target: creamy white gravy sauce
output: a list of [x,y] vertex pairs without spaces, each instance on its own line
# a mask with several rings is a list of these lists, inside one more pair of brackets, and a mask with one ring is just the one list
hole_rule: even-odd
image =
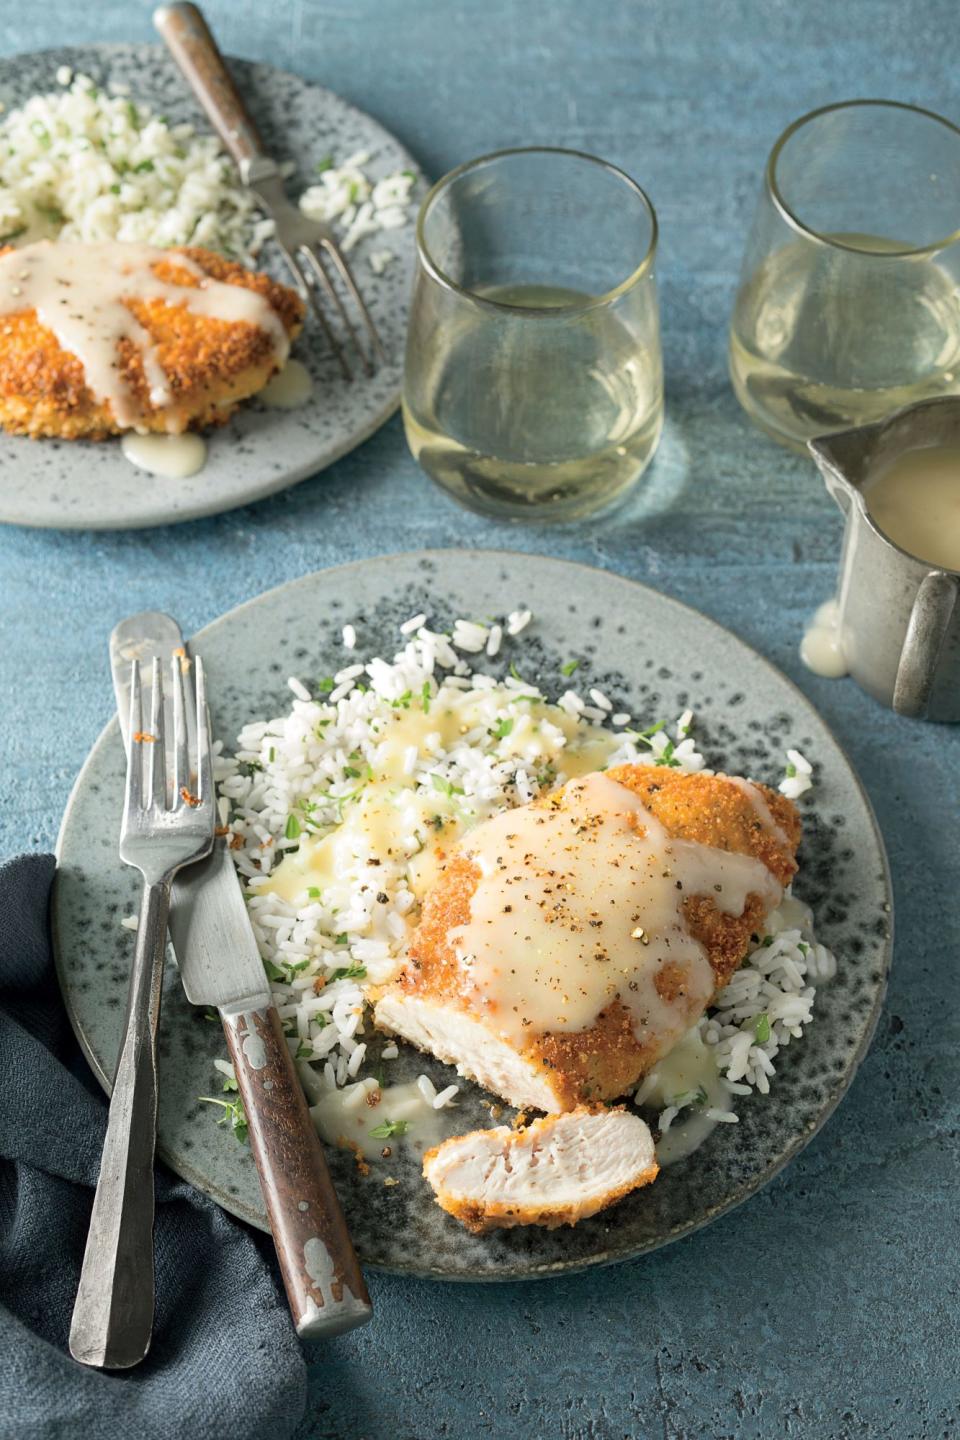
[[842,644],[838,603],[834,598],[822,603],[815,613],[801,641],[800,654],[803,663],[814,673],[826,678],[839,678],[848,674],[849,667]]
[[730,1093],[716,1066],[714,1049],[702,1040],[698,1028],[694,1027],[656,1066],[644,1083],[642,1104],[659,1112],[691,1092],[703,1091],[706,1097],[696,1109],[684,1109],[657,1143],[657,1158],[662,1166],[674,1164],[692,1154],[715,1129],[718,1122],[704,1113],[706,1108],[729,1109]]
[[[272,337],[279,366],[285,362],[290,344],[281,320],[267,300],[252,289],[212,280],[190,258],[149,246],[117,242],[79,243],[40,241],[0,257],[0,316],[34,310],[40,323],[54,334],[62,348],[77,358],[83,366],[87,386],[97,399],[109,404],[119,426],[135,430],[143,418],[137,400],[125,382],[118,358],[118,343],[127,338],[141,354],[151,404],[157,408],[171,403],[171,391],[152,339],[125,302],[129,300],[160,300],[171,306],[184,306],[192,313],[231,323],[246,323],[260,328]],[[197,279],[197,285],[184,285],[159,278],[152,267],[165,258]]]
[[879,528],[902,549],[928,563],[949,569],[960,570],[960,448],[953,446],[933,446],[903,452],[863,487],[863,494],[869,512]]
[[[521,807],[496,816],[469,833],[461,847],[481,869],[468,923],[450,932],[475,1003],[506,1038],[517,1044],[536,1033],[585,1030],[614,999],[630,1010],[637,1040],[679,1038],[706,1005],[714,989],[714,976],[704,949],[689,932],[682,905],[689,896],[706,895],[726,914],[741,915],[749,894],[757,893],[772,909],[780,900],[781,886],[758,859],[672,838],[632,792],[601,774],[589,774],[547,802]],[[664,1000],[657,988],[657,978],[674,982],[665,989],[675,997]]]
[[207,444],[199,435],[190,433],[174,434],[141,434],[131,431],[124,434],[121,440],[121,448],[125,457],[138,468],[158,477],[173,479],[187,478],[199,472],[206,462]]
[[313,389],[313,381],[309,371],[300,361],[291,358],[269,381],[259,393],[257,398],[270,407],[283,410],[291,410],[303,407],[310,399]]
[[[417,707],[398,712],[383,734],[371,764],[372,774],[358,800],[346,808],[341,825],[323,837],[303,837],[297,850],[287,854],[258,893],[275,893],[293,903],[307,903],[307,888],[314,888],[340,902],[341,880],[353,858],[370,854],[381,859],[405,860],[409,887],[420,900],[436,881],[443,862],[470,825],[455,801],[419,784],[406,770],[406,756],[412,748],[422,757],[446,750],[477,724],[483,724],[486,702],[482,693],[475,698],[452,709],[434,703],[427,714]],[[577,732],[577,720],[554,706],[544,707],[547,719],[573,743],[562,751],[559,762],[565,776],[574,777],[606,765],[618,742],[613,734],[599,729]],[[518,753],[530,744],[529,721],[519,721],[503,744],[504,753]],[[403,840],[414,833],[424,841],[418,853],[408,857]],[[349,904],[348,887],[342,889],[342,903]],[[439,814],[444,823],[438,831],[433,822]]]
[[[332,1146],[347,1142],[369,1160],[382,1159],[385,1148],[395,1155],[399,1147],[410,1148],[421,1154],[438,1143],[456,1128],[455,1113],[447,1108],[437,1111],[424,1098],[416,1083],[379,1087],[375,1079],[369,1078],[335,1091],[326,1091],[311,1107],[311,1115],[322,1138]],[[383,1125],[385,1121],[401,1122],[402,1133],[375,1137],[370,1132]],[[371,1103],[378,1094],[380,1099]]]

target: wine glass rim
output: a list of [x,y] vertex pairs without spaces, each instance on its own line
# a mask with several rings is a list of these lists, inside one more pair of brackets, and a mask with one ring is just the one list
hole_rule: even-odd
[[[659,227],[656,211],[649,197],[640,185],[620,167],[587,152],[565,147],[537,146],[520,146],[501,149],[473,158],[452,169],[433,185],[422,201],[416,223],[416,242],[419,261],[428,275],[443,288],[482,308],[537,320],[551,320],[585,312],[612,303],[630,290],[651,271],[658,245]],[[559,156],[587,162],[606,171],[624,184],[641,202],[650,223],[650,235],[644,255],[637,266],[617,285],[598,295],[590,295],[563,305],[540,309],[513,304],[485,296],[453,279],[437,262],[431,252],[425,236],[426,220],[433,205],[442,193],[465,174],[493,161],[523,155]]]
[[826,236],[803,221],[787,202],[777,181],[777,164],[786,145],[802,127],[824,115],[838,111],[860,107],[872,107],[909,112],[934,121],[960,138],[960,127],[934,111],[904,102],[879,98],[866,97],[828,104],[807,112],[788,125],[774,144],[767,162],[765,176],[767,188],[778,211],[789,226],[804,237],[829,249],[846,251],[873,260],[882,261],[935,254],[960,241],[960,224],[946,236],[921,246],[908,246],[895,250],[873,251]]

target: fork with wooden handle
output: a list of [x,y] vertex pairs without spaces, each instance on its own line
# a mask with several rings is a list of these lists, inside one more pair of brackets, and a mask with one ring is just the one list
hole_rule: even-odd
[[[229,848],[220,838],[208,859],[185,869],[174,882],[169,931],[184,992],[191,1004],[219,1010],[249,1131],[249,1139],[293,1317],[299,1336],[327,1338],[370,1321],[372,1306],[344,1216],[271,993]],[[124,744],[131,752],[133,731],[124,725],[129,706],[127,679],[132,656],[175,658],[181,667],[190,715],[192,657],[174,618],[158,612],[145,612],[129,617],[114,628],[110,641],[111,665]]]
[[[303,297],[308,300],[347,381],[353,377],[346,351],[324,311],[321,296],[330,307],[367,375],[373,375],[378,360],[386,359],[380,336],[348,263],[329,225],[307,217],[288,200],[280,167],[268,153],[199,8],[190,2],[160,6],[154,13],[154,24],[238,167],[242,178],[274,221],[276,241]],[[342,286],[351,308],[342,299],[337,286]]]
[[191,768],[181,668],[176,658],[171,665],[174,703],[174,771],[169,799],[165,756],[162,682],[159,661],[153,663],[150,729],[142,729],[140,663],[133,662],[130,713],[130,745],[120,846],[120,859],[141,871],[144,883],[124,1032],[111,1097],[108,1124],[69,1340],[71,1355],[82,1363],[103,1368],[129,1368],[143,1359],[150,1345],[154,1311],[154,1162],[157,1109],[157,1069],[156,1040],[171,884],[176,871],[209,855],[214,840],[215,804],[202,661],[196,659],[196,758]]

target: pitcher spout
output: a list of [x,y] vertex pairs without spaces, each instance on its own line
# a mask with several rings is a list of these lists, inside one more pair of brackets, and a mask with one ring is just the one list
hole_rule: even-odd
[[847,508],[854,492],[858,490],[872,467],[877,443],[885,426],[881,422],[816,437],[808,442],[808,449],[818,467],[830,493],[843,510]]

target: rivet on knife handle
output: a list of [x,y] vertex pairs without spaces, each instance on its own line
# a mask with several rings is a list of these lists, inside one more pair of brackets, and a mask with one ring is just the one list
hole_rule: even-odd
[[155,26],[227,148],[240,166],[265,155],[264,145],[254,122],[250,116],[200,9],[192,3],[178,3],[158,8],[153,17]]
[[223,1023],[247,1119],[249,1135],[297,1333],[304,1337],[330,1337],[366,1323],[372,1316],[371,1302],[276,1010],[271,1007],[223,1015]]

